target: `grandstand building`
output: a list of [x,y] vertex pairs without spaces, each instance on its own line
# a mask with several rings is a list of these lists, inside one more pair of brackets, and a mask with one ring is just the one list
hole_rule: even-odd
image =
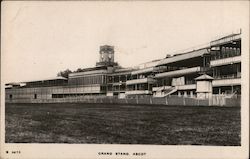
[[153,98],[162,98],[174,96],[190,98],[208,99],[215,95],[220,95],[226,98],[233,98],[241,95],[241,33],[232,34],[210,42],[207,46],[190,51],[172,55],[167,55],[167,58],[152,61],[129,68],[123,68],[114,61],[115,50],[113,46],[105,45],[100,47],[100,58],[95,67],[83,69],[81,72],[70,73],[68,78],[60,77],[35,81],[31,81],[19,83],[7,83],[5,90],[6,91],[5,98],[6,102],[29,102],[44,101],[52,99],[85,98],[91,98],[105,97],[123,99],[144,98],[148,97]]

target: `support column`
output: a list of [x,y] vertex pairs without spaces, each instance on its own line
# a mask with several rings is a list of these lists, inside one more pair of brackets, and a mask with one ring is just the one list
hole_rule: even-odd
[[193,98],[193,91],[190,91],[190,97]]
[[181,97],[181,93],[182,92],[178,91],[178,97]]
[[187,97],[187,91],[184,91],[184,97]]

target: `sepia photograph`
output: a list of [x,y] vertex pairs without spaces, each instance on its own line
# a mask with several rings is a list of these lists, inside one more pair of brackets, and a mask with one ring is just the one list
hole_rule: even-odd
[[[231,153],[234,158],[247,158],[249,145],[249,44],[249,1],[243,1],[125,1],[4,1],[1,5],[1,105],[1,157],[6,158],[34,158],[35,152],[43,154],[39,158],[52,158],[61,152],[60,158],[123,158],[197,158],[199,149],[215,151],[217,155],[206,156],[209,158],[229,158]],[[191,148],[190,154],[186,150],[181,156],[181,148]],[[83,149],[90,151],[84,153]],[[71,147],[73,152],[68,152]]]

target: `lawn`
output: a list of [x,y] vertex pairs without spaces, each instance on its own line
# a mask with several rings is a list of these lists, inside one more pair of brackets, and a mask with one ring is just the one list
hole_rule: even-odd
[[240,107],[203,107],[181,106],[131,105],[90,104],[64,104],[6,104],[6,143],[84,143],[107,144],[147,144],[170,145],[235,145],[239,146],[241,141],[240,132]]

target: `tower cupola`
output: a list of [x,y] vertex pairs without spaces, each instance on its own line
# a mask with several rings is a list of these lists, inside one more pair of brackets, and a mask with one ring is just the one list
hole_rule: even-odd
[[114,61],[114,46],[106,45],[102,45],[104,46],[100,46],[99,57],[100,55],[99,60],[100,61],[96,63],[96,66],[113,66],[115,64]]

